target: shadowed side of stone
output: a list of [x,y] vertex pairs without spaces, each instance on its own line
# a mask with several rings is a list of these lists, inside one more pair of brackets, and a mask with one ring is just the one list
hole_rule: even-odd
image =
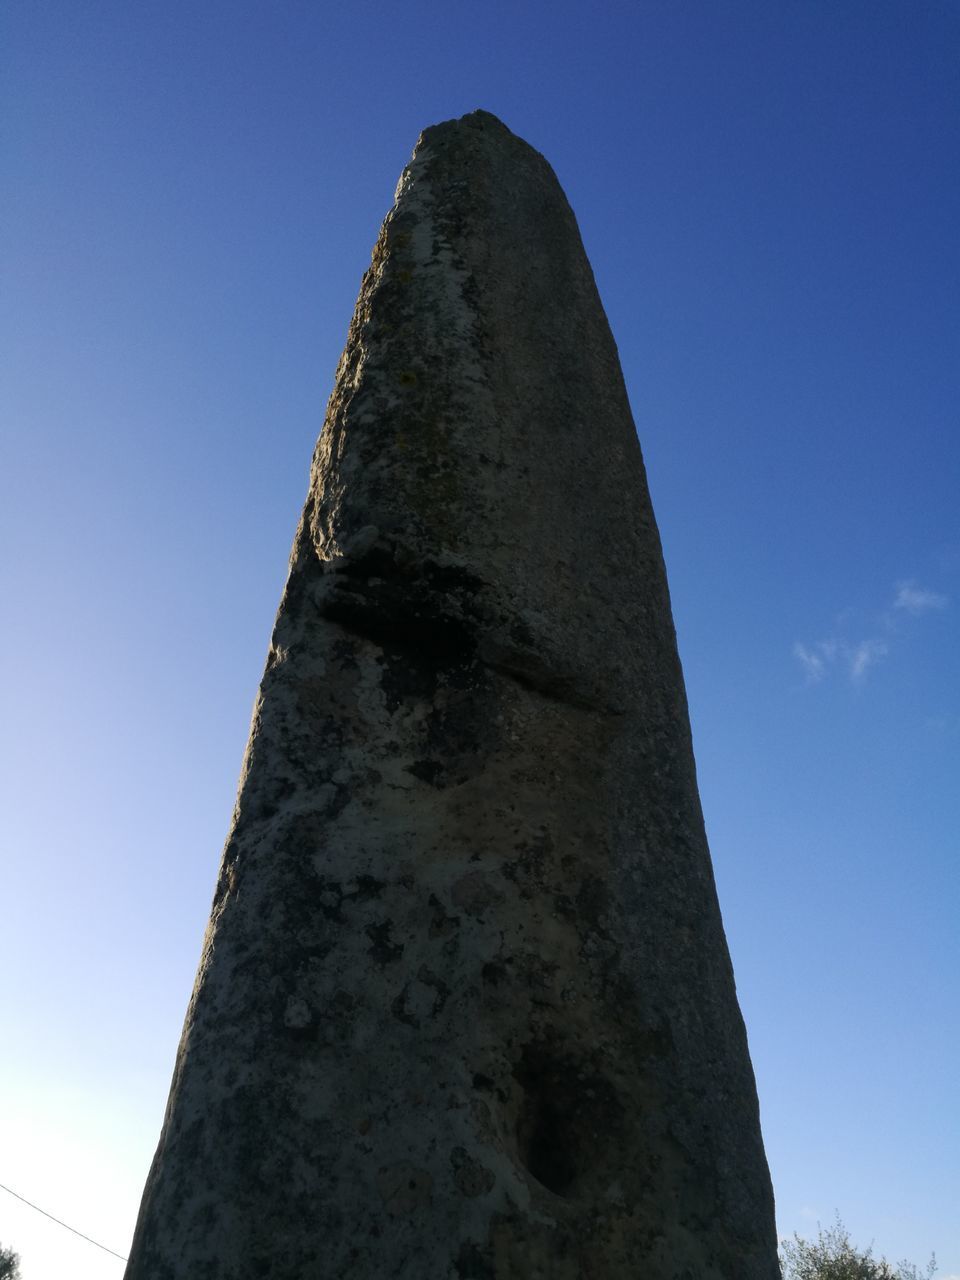
[[572,213],[547,162],[486,112],[426,129],[401,180],[366,273],[321,436],[254,716],[233,819],[165,1118],[127,1269],[128,1280],[317,1280],[448,1277],[452,1280],[774,1280],[778,1275],[772,1204],[751,1070],[703,832],[683,687],[658,536],[619,363]]

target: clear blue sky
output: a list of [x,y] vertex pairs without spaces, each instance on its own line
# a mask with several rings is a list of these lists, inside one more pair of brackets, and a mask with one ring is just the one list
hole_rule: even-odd
[[[656,0],[615,3],[325,3],[321,0],[7,0],[2,17],[3,353],[0,531],[4,569],[3,900],[0,1181],[124,1253],[160,1122],[260,673],[317,433],[363,270],[401,169],[422,127],[483,105],[549,157],[575,209],[619,346],[664,540],[715,868],[757,1075],[781,1231],[808,1234],[838,1210],[858,1241],[921,1264],[935,1248],[943,1275],[960,1276],[958,953],[960,813],[960,433],[960,12],[954,0]],[[123,1266],[0,1194],[0,1239],[21,1249],[25,1280],[110,1280]]]

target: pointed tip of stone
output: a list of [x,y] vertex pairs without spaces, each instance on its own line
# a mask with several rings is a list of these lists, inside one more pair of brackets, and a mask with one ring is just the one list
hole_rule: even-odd
[[460,123],[467,124],[480,128],[495,127],[511,132],[502,120],[494,114],[482,108],[478,108],[460,118]]
[[434,127],[442,127],[446,125],[453,125],[471,127],[481,129],[494,127],[501,129],[509,133],[509,128],[494,114],[482,108],[478,108],[460,117],[443,122]]
[[473,111],[426,127],[422,132],[417,144],[418,150],[427,140],[435,141],[439,135],[459,133],[463,130],[492,133],[499,132],[508,137],[521,141],[502,120],[492,113],[482,108],[478,108]]
[[543,155],[532,145],[513,131],[496,115],[482,108],[478,108],[468,113],[433,124],[423,129],[415,145],[413,156],[417,157],[423,149],[439,145],[445,148],[449,146],[456,148],[480,146],[485,150],[497,151],[504,150],[535,157],[538,163],[546,165],[553,172]]

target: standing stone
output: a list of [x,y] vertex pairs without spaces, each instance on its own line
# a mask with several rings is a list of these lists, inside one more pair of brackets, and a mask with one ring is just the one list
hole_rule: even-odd
[[426,130],[401,180],[366,273],[322,433],[254,717],[234,814],[156,1157],[145,1190],[126,1280],[682,1280],[775,1280],[777,1269],[772,1199],[753,1080],[705,839],[662,555],[618,358],[572,213],[547,162],[488,113],[479,112]]

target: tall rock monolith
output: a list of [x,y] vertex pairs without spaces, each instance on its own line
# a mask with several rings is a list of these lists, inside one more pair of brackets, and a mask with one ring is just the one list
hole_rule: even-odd
[[480,112],[425,130],[401,179],[366,273],[320,439],[251,729],[238,795],[158,1149],[144,1195],[126,1280],[774,1280],[778,1275],[771,1189],[760,1134],[755,1087],[712,877],[661,549],[618,358],[572,212],[547,162],[490,114]]

